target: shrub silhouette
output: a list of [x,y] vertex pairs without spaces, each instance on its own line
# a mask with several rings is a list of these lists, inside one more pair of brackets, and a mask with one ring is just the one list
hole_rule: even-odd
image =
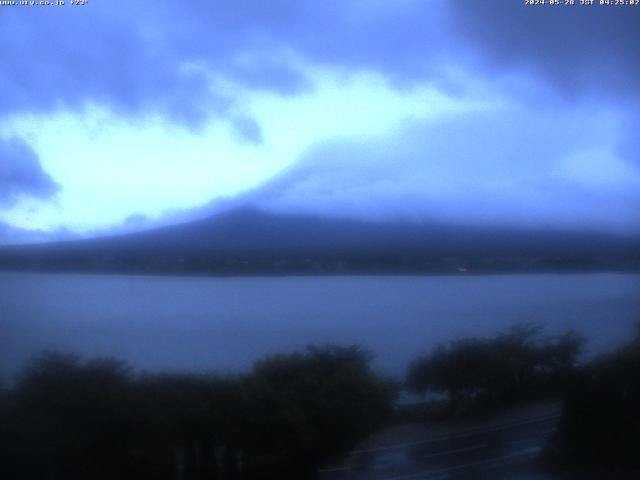
[[369,369],[370,356],[356,347],[309,347],[306,352],[272,356],[258,362],[249,374],[235,377],[208,375],[174,374],[135,375],[123,364],[115,360],[82,361],[74,356],[51,353],[42,354],[28,364],[12,389],[0,390],[0,444],[3,454],[0,458],[0,478],[9,480],[52,479],[146,479],[171,480],[279,478],[311,478],[319,462],[344,453],[360,438],[380,426],[391,410],[392,392],[387,382]]
[[573,370],[582,344],[582,339],[575,333],[569,332],[554,338],[541,337],[541,327],[531,324],[522,324],[514,327],[507,332],[490,339],[474,338],[463,339],[439,346],[429,354],[413,361],[407,372],[406,384],[410,390],[422,394],[430,391],[448,394],[450,414],[458,415],[474,408],[491,408],[516,402],[533,396],[556,391],[562,387]]
[[564,459],[572,463],[587,466],[616,467],[640,467],[640,387],[640,334],[637,337],[614,353],[600,357],[585,367],[568,392],[559,429],[558,444],[559,450]]
[[111,360],[97,360],[82,364],[76,357],[47,353],[32,361],[26,368],[14,389],[12,411],[14,437],[11,442],[20,448],[21,465],[13,465],[21,470],[19,478],[80,478],[90,476],[94,478],[112,478],[124,475],[128,462],[127,442],[130,428],[130,401],[129,392],[130,374],[127,368],[119,362]]
[[134,435],[133,450],[137,466],[146,472],[155,471],[156,478],[174,478],[173,474],[182,478],[211,478],[217,469],[216,449],[226,442],[224,420],[226,406],[220,400],[221,395],[234,384],[233,378],[225,379],[212,375],[160,374],[142,376],[133,386]]
[[[247,395],[249,399],[245,427],[247,431],[246,438],[251,440],[246,446],[256,464],[247,466],[256,471],[265,469],[267,465],[280,465],[279,476],[288,475],[293,479],[309,474],[308,468],[347,451],[358,439],[379,428],[391,413],[392,389],[389,383],[372,373],[368,366],[371,356],[357,347],[329,347],[311,347],[304,353],[273,356],[257,363],[247,383]],[[286,465],[286,471],[281,469]]]

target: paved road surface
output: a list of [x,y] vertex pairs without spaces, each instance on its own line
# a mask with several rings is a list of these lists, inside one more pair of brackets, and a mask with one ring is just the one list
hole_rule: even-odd
[[541,470],[535,461],[550,434],[555,430],[559,414],[554,412],[532,417],[514,419],[510,421],[461,430],[450,434],[435,436],[414,441],[358,450],[354,451],[344,465],[322,470],[319,476],[320,480],[459,480],[468,479],[551,480],[557,478]]

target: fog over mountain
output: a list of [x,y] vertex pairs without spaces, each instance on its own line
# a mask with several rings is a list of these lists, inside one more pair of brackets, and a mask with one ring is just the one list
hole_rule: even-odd
[[404,0],[396,3],[356,0],[305,3],[289,0],[269,2],[194,1],[187,4],[112,1],[81,8],[4,8],[0,17],[0,40],[9,45],[15,38],[30,38],[36,44],[51,44],[63,32],[89,48],[56,41],[51,53],[27,48],[20,54],[1,51],[0,85],[7,94],[0,101],[3,130],[0,141],[0,244],[113,235],[206,217],[230,205],[251,204],[268,211],[381,221],[398,220],[523,228],[592,230],[622,234],[640,231],[640,147],[634,127],[639,121],[637,8],[584,7],[530,8],[519,1]]
[[450,274],[545,271],[619,270],[632,271],[640,268],[640,237],[611,235],[590,231],[547,229],[543,230],[468,226],[416,221],[366,221],[297,214],[271,214],[251,207],[230,209],[206,219],[127,235],[36,245],[0,248],[0,267],[7,269],[51,271],[213,274],[235,275],[240,274],[405,273],[441,273]]

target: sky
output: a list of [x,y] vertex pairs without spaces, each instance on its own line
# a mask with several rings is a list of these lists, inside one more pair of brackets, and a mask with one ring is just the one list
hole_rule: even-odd
[[85,6],[0,5],[0,242],[22,242],[131,231],[211,214],[220,206],[248,202],[274,212],[296,212],[380,220],[388,219],[602,230],[624,234],[640,232],[640,6],[525,6],[521,0],[307,0],[192,0],[188,2],[89,0]]

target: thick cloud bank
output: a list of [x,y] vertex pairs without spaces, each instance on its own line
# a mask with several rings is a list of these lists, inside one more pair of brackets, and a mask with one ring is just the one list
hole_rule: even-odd
[[38,157],[25,142],[17,138],[13,138],[5,141],[0,141],[0,205],[7,205],[13,203],[21,196],[25,196],[46,199],[53,197],[60,188],[41,167]]
[[[61,217],[80,203],[97,205],[93,228],[116,228],[118,222],[139,211],[155,221],[160,214],[147,205],[158,204],[168,211],[203,204],[203,197],[181,198],[178,206],[148,190],[159,184],[173,191],[171,179],[188,167],[201,169],[179,178],[212,178],[210,199],[220,198],[223,177],[239,162],[230,158],[293,166],[247,197],[267,208],[374,217],[436,218],[447,221],[561,225],[626,230],[640,228],[640,143],[636,132],[640,117],[640,7],[528,7],[516,0],[330,0],[322,1],[272,0],[163,2],[114,0],[77,8],[4,8],[0,14],[0,43],[16,47],[0,49],[0,119],[31,115],[44,121],[61,112],[83,119],[92,109],[104,112],[105,123],[136,126],[136,120],[151,118],[164,125],[163,140],[185,126],[192,136],[176,158],[136,158],[131,145],[114,145],[123,140],[101,138],[141,181],[132,187],[131,206],[109,206],[110,191],[91,198],[92,190],[72,175],[74,162],[98,162],[91,152],[55,151],[64,169],[75,190],[60,209]],[[22,196],[50,199],[58,187],[42,169],[35,154],[19,139],[0,143],[0,205],[15,205]],[[355,78],[375,78],[400,103],[410,104],[416,91],[431,89],[452,105],[470,105],[469,109],[441,107],[443,112],[426,120],[422,103],[383,129],[371,128],[386,111],[367,116],[367,104],[385,105],[383,97],[360,85],[349,98],[323,88],[328,84],[348,85]],[[301,116],[290,107],[298,100],[317,124],[317,135],[287,150],[301,130]],[[242,150],[205,134],[212,122],[230,126],[229,138],[238,139]],[[268,175],[255,167],[237,185],[248,190]],[[96,123],[82,139],[86,150],[107,130]],[[205,161],[184,161],[210,149],[216,172],[207,170]],[[68,227],[49,210],[40,225],[53,228]],[[118,178],[115,163],[102,160],[103,178]],[[340,125],[340,138],[322,133],[330,122]],[[53,153],[42,141],[38,153],[44,157]],[[167,181],[145,183],[143,179],[165,175]],[[147,131],[144,142],[160,141]],[[294,151],[286,161],[272,157]],[[346,115],[360,108],[361,115]]]

